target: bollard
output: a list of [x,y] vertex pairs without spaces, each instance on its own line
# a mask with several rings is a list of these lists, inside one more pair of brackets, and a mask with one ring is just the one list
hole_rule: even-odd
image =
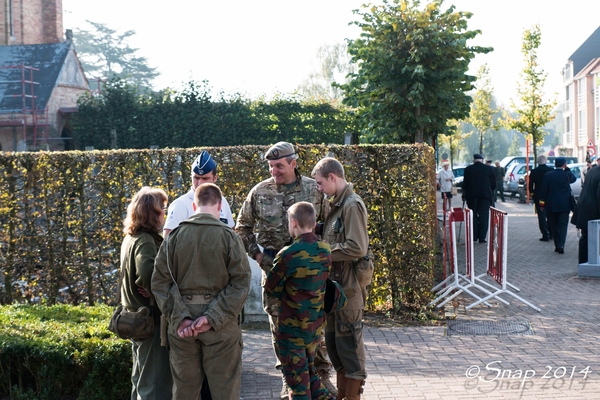
[[590,220],[588,223],[588,263],[583,263],[578,265],[578,277],[600,277],[600,220]]

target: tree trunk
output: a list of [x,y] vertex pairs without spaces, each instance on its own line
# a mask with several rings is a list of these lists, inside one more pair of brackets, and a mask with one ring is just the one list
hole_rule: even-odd
[[479,150],[479,154],[483,155],[483,132],[480,131],[480,137]]

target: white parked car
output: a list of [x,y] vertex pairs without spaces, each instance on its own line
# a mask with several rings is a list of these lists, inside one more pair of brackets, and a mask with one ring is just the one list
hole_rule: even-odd
[[577,178],[575,182],[571,184],[571,190],[575,198],[578,198],[580,194],[582,185],[581,180],[581,174],[586,167],[586,163],[576,163],[572,164],[567,164],[567,166],[575,176]]

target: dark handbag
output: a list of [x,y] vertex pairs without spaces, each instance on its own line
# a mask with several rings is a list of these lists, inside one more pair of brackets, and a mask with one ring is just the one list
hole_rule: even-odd
[[326,289],[324,299],[324,310],[326,314],[341,310],[347,303],[347,299],[340,284],[337,282],[327,277],[326,285]]
[[[154,335],[155,326],[155,322],[153,313],[154,299],[151,294],[150,301],[150,307],[143,306],[134,312],[128,311],[123,305],[119,305],[114,311],[109,322],[108,329],[123,339],[127,339],[139,341],[148,339]],[[118,286],[117,300],[120,304],[122,282],[124,278],[122,269]]]

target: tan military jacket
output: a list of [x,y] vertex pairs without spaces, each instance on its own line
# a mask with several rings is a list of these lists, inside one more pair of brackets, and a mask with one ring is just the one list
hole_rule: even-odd
[[325,221],[323,228],[323,239],[331,245],[331,256],[334,267],[341,264],[341,278],[337,279],[341,285],[349,301],[346,309],[355,308],[351,298],[362,292],[351,263],[367,254],[369,243],[367,224],[367,210],[360,196],[354,193],[352,184],[350,182],[341,194],[331,200],[331,209]]
[[[216,331],[225,324],[237,319],[245,301],[250,287],[251,271],[242,241],[233,230],[209,214],[198,213],[183,222],[169,234],[159,249],[151,282],[152,290],[158,305],[169,321],[169,332],[173,335],[183,319],[189,318],[194,320],[203,315],[207,316],[210,323]],[[192,297],[209,299],[203,304],[188,304],[187,299]],[[172,277],[167,266],[167,257],[171,271]],[[175,286],[173,279],[177,282]]]
[[[323,221],[328,212],[329,206],[323,194],[317,190],[317,184],[313,179],[297,174],[297,184],[289,190],[283,185],[277,185],[272,177],[256,185],[249,193],[241,208],[235,229],[242,239],[249,255],[253,258],[260,252],[257,243],[265,248],[277,252],[291,243],[292,239],[288,231],[288,224],[287,211],[295,202],[304,201],[312,203],[316,209],[317,221]],[[255,237],[255,225],[258,235]]]

